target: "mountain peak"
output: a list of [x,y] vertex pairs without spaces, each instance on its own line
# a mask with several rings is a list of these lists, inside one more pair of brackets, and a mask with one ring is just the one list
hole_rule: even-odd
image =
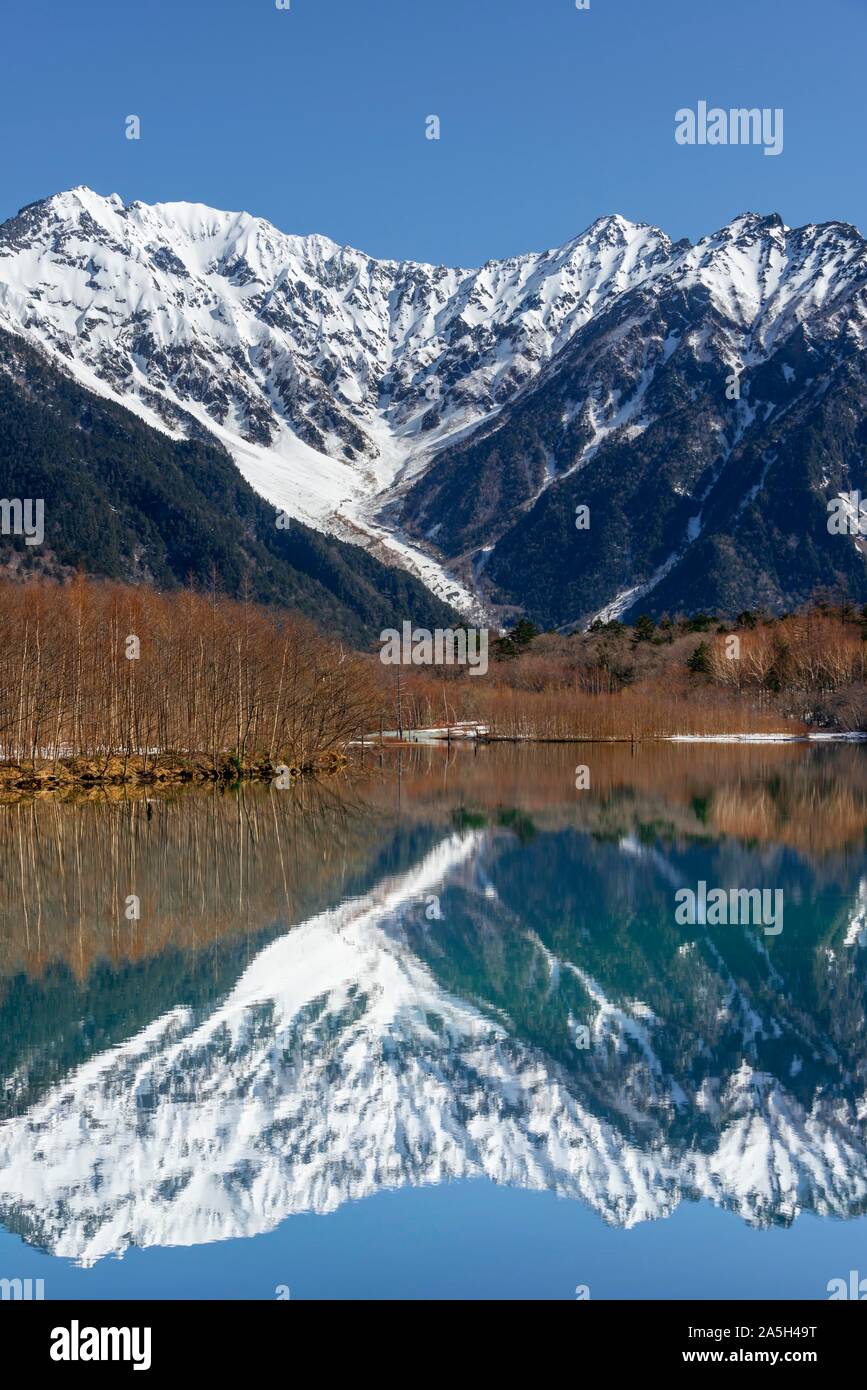
[[790,230],[778,213],[763,214],[751,211],[745,211],[731,220],[727,226],[721,229],[719,235],[732,240],[744,239],[751,240],[764,238],[770,236],[778,239],[785,236]]
[[645,222],[635,222],[618,213],[603,215],[595,219],[575,240],[586,240],[595,242],[604,241],[615,242],[630,239],[639,234],[648,231],[661,235],[666,235],[658,229]]
[[[276,507],[315,527],[381,548],[466,612],[478,612],[479,593],[506,571],[498,556],[486,559],[481,584],[474,556],[544,511],[579,467],[583,484],[604,465],[609,441],[650,459],[656,423],[676,399],[665,382],[689,361],[696,377],[676,384],[684,399],[706,390],[707,430],[685,456],[738,447],[747,412],[728,408],[716,375],[770,359],[795,331],[810,329],[818,340],[836,341],[844,321],[853,346],[867,340],[860,295],[867,281],[867,243],[843,223],[789,230],[778,214],[746,211],[694,245],[615,212],[598,218],[577,237],[552,251],[528,252],[467,269],[375,258],[319,234],[291,236],[259,217],[191,202],[125,203],[81,185],[31,207],[0,227],[0,325],[35,342],[90,389],[98,388],[161,429],[209,431],[229,449],[245,478]],[[492,519],[489,504],[501,485],[469,476],[498,430],[513,431],[524,402],[555,377],[564,384],[555,404],[529,419],[519,445],[511,436],[491,466],[492,475],[520,456],[520,484],[511,473],[502,495],[520,499],[519,511]],[[670,544],[640,578],[656,589],[682,551],[682,532],[697,540],[701,507],[682,518],[695,479],[690,473],[673,493]],[[479,483],[478,521],[455,527],[455,502]],[[780,390],[803,377],[804,366],[793,359],[773,373]],[[439,506],[432,478],[447,475],[451,454],[457,476]],[[633,577],[623,573],[616,594],[633,592]],[[575,599],[574,612],[556,611],[558,623],[584,614]],[[718,468],[714,453],[703,463],[709,480]],[[563,587],[551,582],[537,612]],[[601,611],[607,595],[594,593],[586,602]],[[766,400],[763,421],[782,402]]]

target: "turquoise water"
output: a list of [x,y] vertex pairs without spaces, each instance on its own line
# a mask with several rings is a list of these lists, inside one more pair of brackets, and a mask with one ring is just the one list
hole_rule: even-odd
[[[159,799],[0,807],[0,1278],[44,1279],[45,1296],[203,1298],[435,1297],[602,1298],[826,1298],[829,1281],[867,1270],[867,1049],[863,1017],[867,976],[867,758],[860,748],[697,748],[434,748],[377,757],[342,782],[285,792],[259,787]],[[675,894],[700,884],[781,893],[781,931],[759,922],[679,925]],[[590,789],[575,790],[577,763],[590,767]]]

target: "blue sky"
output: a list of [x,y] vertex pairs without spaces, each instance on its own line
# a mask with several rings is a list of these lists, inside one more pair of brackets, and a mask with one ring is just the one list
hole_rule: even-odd
[[[615,211],[694,239],[746,209],[780,212],[790,225],[838,218],[866,228],[864,55],[867,47],[867,0],[591,0],[590,11],[578,11],[573,0],[291,0],[290,10],[277,10],[274,0],[40,0],[9,0],[2,22],[4,69],[0,93],[0,218],[36,199],[80,183],[132,200],[187,200],[255,212],[291,232],[318,231],[377,255],[466,265],[564,242],[602,214]],[[681,147],[674,141],[675,111],[704,99],[711,105],[784,108],[785,150],[771,158],[755,147]],[[126,140],[123,122],[131,113],[141,117],[141,140]],[[425,117],[441,117],[441,140],[425,140]]]
[[682,1202],[668,1218],[625,1229],[609,1226],[590,1208],[547,1192],[524,1191],[477,1180],[381,1192],[362,1201],[348,1202],[329,1214],[297,1213],[271,1231],[250,1239],[235,1239],[202,1246],[130,1249],[119,1262],[111,1257],[86,1270],[24,1244],[19,1237],[0,1231],[0,1269],[5,1278],[43,1279],[45,1299],[124,1298],[274,1299],[278,1285],[287,1286],[292,1300],[340,1298],[538,1298],[574,1301],[578,1284],[586,1285],[591,1299],[828,1299],[828,1282],[859,1269],[864,1276],[865,1218],[837,1222],[803,1213],[792,1227],[751,1228],[736,1214],[702,1203]]

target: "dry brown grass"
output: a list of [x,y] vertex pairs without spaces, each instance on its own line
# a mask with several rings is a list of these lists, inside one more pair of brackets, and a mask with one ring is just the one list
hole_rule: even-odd
[[[662,666],[627,687],[590,693],[567,662],[574,657],[569,648],[555,656],[524,655],[518,661],[491,666],[486,676],[448,673],[439,679],[429,673],[405,668],[401,674],[401,709],[403,726],[406,730],[445,726],[468,721],[481,723],[492,738],[550,740],[628,740],[665,737],[680,734],[801,733],[807,727],[753,690],[738,691],[691,678],[685,666],[685,654],[694,648],[696,642],[683,644]],[[396,727],[396,679],[390,667],[381,678],[384,727]],[[684,656],[684,665],[677,666],[677,656]]]

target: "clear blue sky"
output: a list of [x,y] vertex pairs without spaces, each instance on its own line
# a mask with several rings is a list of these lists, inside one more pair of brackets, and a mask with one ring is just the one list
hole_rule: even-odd
[[[576,11],[574,0],[292,0],[288,12],[265,0],[6,0],[1,26],[4,56],[0,101],[0,218],[36,199],[77,184],[148,201],[184,199],[263,215],[288,232],[318,231],[377,255],[464,265],[562,243],[603,213],[616,211],[693,239],[743,210],[778,211],[790,225],[839,218],[867,230],[866,0],[592,0],[589,12]],[[711,105],[785,108],[785,151],[774,159],[755,147],[684,148],[674,143],[674,111],[704,99]],[[440,142],[425,140],[425,116],[436,113],[443,123]],[[142,140],[126,140],[123,120],[132,113],[142,118]]]

